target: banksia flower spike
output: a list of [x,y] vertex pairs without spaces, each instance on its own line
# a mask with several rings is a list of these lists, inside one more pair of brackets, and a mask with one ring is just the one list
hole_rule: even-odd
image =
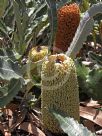
[[39,75],[40,77],[41,73],[41,70],[42,64],[45,59],[46,55],[47,57],[48,51],[48,47],[44,46],[37,46],[33,47],[29,52],[29,56],[28,54],[29,59],[30,63],[31,61],[28,71],[29,76],[32,77],[34,75]]
[[71,58],[70,58],[63,54],[56,54],[58,55],[53,55],[49,56],[48,60],[45,61],[42,66],[41,78],[42,80],[42,87],[41,85],[42,92],[41,96],[42,102],[41,107],[42,105],[42,118],[44,126],[44,128],[49,130],[53,132],[54,133],[60,133],[61,131],[59,127],[58,123],[51,113],[50,113],[49,109],[53,109],[63,112],[61,113],[65,113],[65,115],[69,117],[69,116],[75,118],[73,119],[79,120],[79,95],[77,78],[76,71],[74,63]]
[[43,59],[48,53],[48,47],[44,46],[35,46],[37,47],[33,47],[30,51],[29,54],[29,58],[32,62],[36,62]]
[[62,6],[58,11],[58,28],[56,33],[55,44],[53,48],[53,53],[59,53],[67,51],[68,47],[69,47],[71,42],[72,42],[74,36],[80,21],[80,14],[78,5],[74,3],[75,4],[66,5]]

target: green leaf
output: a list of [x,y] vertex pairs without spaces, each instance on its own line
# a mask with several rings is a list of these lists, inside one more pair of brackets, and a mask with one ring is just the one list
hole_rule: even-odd
[[43,4],[39,6],[39,8],[35,6],[35,10],[34,11],[31,15],[30,17],[29,15],[29,23],[30,25],[33,24],[33,23],[36,19],[37,18],[41,17],[42,15],[46,14],[47,10],[47,8],[46,3],[43,3]]
[[54,111],[52,111],[52,113],[54,116],[58,121],[62,130],[67,134],[69,135],[67,136],[95,136],[95,134],[90,131],[85,127],[81,124],[80,124],[72,118],[63,116],[59,113]]
[[46,0],[48,8],[48,13],[51,27],[51,37],[49,43],[49,51],[53,50],[52,49],[52,47],[54,40],[57,28],[57,12],[56,1],[54,0]]
[[87,76],[89,72],[89,68],[84,66],[83,64],[77,63],[76,64],[76,69],[78,76],[82,77],[82,79],[86,79]]
[[19,79],[11,79],[11,80],[8,85],[9,86],[4,87],[0,87],[0,91],[4,92],[3,93],[3,95],[4,96],[0,97],[0,108],[3,108],[5,106],[17,95],[18,91],[20,91],[22,89],[23,85],[22,81],[19,77]]
[[41,17],[43,12],[43,15],[46,14],[47,10],[47,6],[45,2],[42,4],[41,5],[36,11],[35,14],[36,19],[37,17]]
[[6,36],[7,36],[12,45],[13,45],[13,43],[10,37],[9,36],[9,31],[6,25],[2,19],[0,19],[0,32],[4,34]]
[[4,13],[6,6],[7,8],[8,0],[0,0],[0,17],[2,17]]
[[102,83],[101,85],[102,81],[102,69],[94,69],[90,71],[88,77],[87,75],[87,80],[86,81],[89,89],[88,90],[88,91],[93,99],[97,100],[101,100],[102,98]]
[[[22,37],[23,33],[21,22],[21,17],[19,5],[16,1],[17,0],[13,0],[13,3],[14,13],[16,21],[18,31],[20,38],[19,36],[20,40],[22,41]],[[21,35],[22,36],[20,36],[20,35]]]
[[77,63],[76,66],[77,75],[79,87],[80,89],[80,93],[83,92],[87,93],[88,90],[86,81],[87,79],[87,77],[89,73],[90,69],[89,68],[84,66],[83,64]]
[[[2,19],[0,19],[0,30],[4,32],[5,33],[8,33],[7,27],[5,23],[4,23]],[[7,34],[7,35],[8,35],[9,34]]]
[[4,80],[11,80],[12,78],[19,79],[17,78],[22,78],[21,70],[17,62],[14,62],[11,60],[10,59],[6,60],[2,58],[0,58],[0,78]]
[[90,6],[89,0],[83,0],[80,5],[81,12],[85,12],[87,9],[88,11],[88,9]]
[[35,39],[36,37],[40,31],[42,28],[43,30],[44,25],[45,27],[48,22],[48,16],[46,15],[42,15],[42,16],[36,19],[30,27],[26,30],[25,41],[27,42],[31,40],[31,38],[35,37],[34,36],[34,32],[36,34]]
[[[24,31],[23,26],[24,25],[26,24],[22,24],[22,17],[20,11],[20,7],[18,3],[20,3],[15,0],[13,0],[13,6],[15,19],[17,26],[17,30],[19,30],[15,33],[17,33],[18,41],[18,42],[15,47],[16,49],[19,53],[19,54],[23,55],[21,54],[24,54],[25,48],[26,48],[24,38],[25,31],[24,33],[23,29]],[[23,20],[24,22],[24,18],[23,16]]]
[[0,58],[6,59],[4,60],[11,59],[12,61],[16,61],[22,56],[20,55],[14,50],[12,50],[8,48],[6,49],[0,48]]
[[[26,30],[29,24],[29,18],[28,14],[30,14],[28,12],[29,8],[27,8],[27,6],[25,2],[25,1],[20,0],[22,1],[18,2],[17,0],[18,7],[20,11],[19,15],[20,14],[21,21],[22,29],[23,36],[22,34],[22,39],[24,39],[25,33]],[[21,34],[20,32],[19,35]]]
[[35,85],[33,84],[31,79],[25,79],[24,82],[25,87],[26,85],[26,90],[28,91]]
[[88,55],[92,60],[93,62],[101,66],[102,68],[102,56],[98,56],[100,55],[93,53],[95,52],[89,52]]

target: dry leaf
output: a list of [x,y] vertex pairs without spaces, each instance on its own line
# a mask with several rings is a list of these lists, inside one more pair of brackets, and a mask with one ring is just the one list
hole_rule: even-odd
[[84,120],[83,123],[84,126],[88,128],[88,130],[92,131],[90,132],[95,132],[95,128],[94,125],[96,124],[89,120]]
[[81,104],[88,107],[100,107],[100,103],[99,105],[98,101],[95,101],[91,99],[90,101],[80,102],[80,104]]
[[19,105],[13,103],[9,103],[6,107],[8,108],[6,109],[9,109],[13,112],[17,109]]
[[13,114],[13,113],[11,109],[6,109],[4,110],[4,114],[6,114],[8,116],[12,116]]
[[29,114],[30,118],[30,122],[38,127],[42,127],[40,126],[42,125],[40,120],[37,116],[32,113]]
[[1,124],[0,122],[0,129],[4,136],[11,136],[11,134],[9,130],[7,125],[5,124]]
[[0,130],[4,135],[4,128],[2,124],[0,122]]
[[16,121],[11,127],[12,130],[21,124],[23,121],[27,112],[27,110],[23,110],[18,116],[17,118],[16,116]]
[[80,106],[80,116],[93,122],[102,127],[102,111],[95,109],[91,107],[84,107]]
[[20,125],[18,128],[19,129],[21,129],[28,132],[29,133],[34,134],[34,136],[46,136],[40,129],[31,123],[27,122],[25,122],[21,124]]

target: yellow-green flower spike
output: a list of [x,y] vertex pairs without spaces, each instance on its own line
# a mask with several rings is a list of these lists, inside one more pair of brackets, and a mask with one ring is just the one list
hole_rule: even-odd
[[49,56],[48,60],[45,61],[42,66],[41,78],[42,82],[42,87],[41,85],[42,92],[41,96],[42,104],[41,103],[42,109],[42,118],[44,126],[44,128],[49,130],[54,133],[60,133],[61,131],[59,127],[59,125],[57,121],[54,117],[49,111],[49,109],[54,109],[59,111],[65,114],[66,116],[71,117],[79,121],[79,95],[78,84],[77,80],[76,69],[74,63],[72,59],[63,54],[56,54],[58,55],[53,55]]
[[29,63],[30,61],[28,72],[29,77],[34,77],[32,76],[36,75],[40,76],[42,63],[45,59],[48,53],[48,47],[46,46],[37,46],[33,47],[29,52],[28,57]]
[[36,62],[43,59],[48,53],[48,47],[44,46],[35,46],[37,47],[33,47],[30,51],[29,54],[29,58],[32,62]]

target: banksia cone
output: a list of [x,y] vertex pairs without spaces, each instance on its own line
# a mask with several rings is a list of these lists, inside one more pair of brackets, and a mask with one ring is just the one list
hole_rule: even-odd
[[70,58],[63,54],[59,54],[55,55],[51,55],[44,63],[43,62],[41,75],[42,83],[42,87],[41,85],[42,92],[41,96],[42,102],[41,107],[42,105],[42,118],[44,126],[44,127],[54,133],[60,133],[61,131],[59,127],[58,123],[51,113],[50,114],[49,109],[54,109],[60,111],[69,117],[69,116],[75,118],[73,119],[79,120],[79,95],[77,78],[76,71],[74,63],[71,58]]
[[71,42],[72,42],[74,36],[80,21],[80,14],[78,5],[74,3],[75,4],[66,5],[61,7],[58,11],[58,28],[56,34],[55,44],[53,48],[53,53],[58,53],[67,51],[68,47],[69,47]]
[[48,48],[45,46],[37,46],[35,47],[34,47],[30,50],[29,55],[29,57],[32,62],[36,62],[43,59],[48,53]]
[[44,59],[48,53],[48,47],[44,46],[37,46],[33,47],[29,52],[29,56],[28,54],[29,60],[32,62],[29,64],[32,64],[28,67],[30,67],[28,71],[29,72],[29,76],[32,77],[34,76],[32,75],[39,75],[40,77],[41,71],[42,63],[44,60]]

